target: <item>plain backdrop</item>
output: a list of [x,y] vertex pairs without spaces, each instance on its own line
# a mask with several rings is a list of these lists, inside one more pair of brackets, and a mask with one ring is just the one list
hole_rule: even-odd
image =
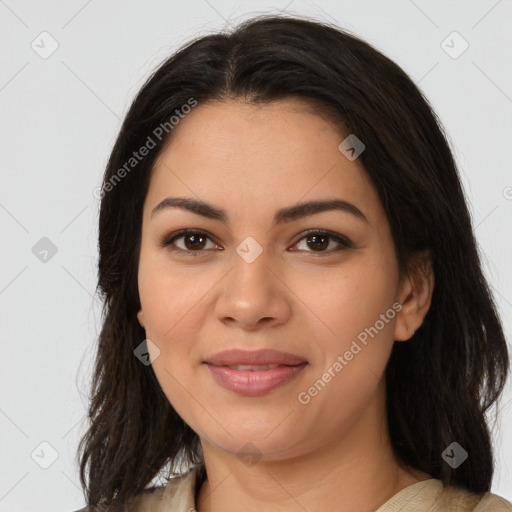
[[[0,222],[1,228],[0,275],[0,307],[2,340],[0,414],[0,512],[76,510],[85,504],[79,483],[76,459],[77,443],[85,428],[84,418],[101,307],[94,293],[96,282],[98,201],[92,191],[100,185],[104,167],[128,106],[149,73],[174,50],[194,37],[235,24],[253,14],[285,12],[333,22],[362,37],[400,65],[426,94],[444,125],[460,169],[488,279],[491,284],[509,341],[512,328],[512,218],[512,61],[511,0],[451,1],[404,0],[239,2],[219,0],[162,1],[42,1],[0,0],[0,139],[1,149]],[[492,491],[512,501],[512,396],[510,382],[502,401],[502,419],[493,433],[497,462]]]

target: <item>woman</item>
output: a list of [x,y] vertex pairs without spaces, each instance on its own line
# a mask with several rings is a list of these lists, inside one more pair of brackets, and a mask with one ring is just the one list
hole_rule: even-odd
[[[99,285],[106,306],[98,349],[90,409],[91,426],[80,444],[81,477],[90,510],[180,511],[281,510],[427,511],[442,510],[511,511],[512,504],[490,492],[494,460],[485,413],[498,399],[506,381],[509,363],[506,341],[481,264],[456,166],[437,118],[417,87],[398,66],[365,42],[333,26],[297,18],[273,16],[252,19],[230,33],[198,38],[164,62],[139,92],[128,113],[108,163],[101,191]],[[164,487],[150,484],[166,465],[173,477]]]

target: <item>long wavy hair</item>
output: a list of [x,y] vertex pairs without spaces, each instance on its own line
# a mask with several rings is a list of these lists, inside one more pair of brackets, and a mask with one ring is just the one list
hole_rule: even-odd
[[[104,304],[88,410],[89,426],[79,445],[80,476],[89,508],[102,503],[109,510],[136,497],[167,467],[181,461],[189,465],[201,463],[202,457],[197,434],[181,419],[163,393],[151,365],[143,365],[133,354],[146,336],[135,315],[140,308],[137,279],[143,208],[154,160],[172,133],[168,120],[188,104],[239,99],[258,105],[285,98],[299,98],[312,103],[320,114],[327,114],[340,125],[340,133],[355,133],[367,148],[358,158],[376,188],[390,224],[401,275],[413,269],[414,255],[429,249],[436,281],[431,306],[423,324],[408,343],[395,343],[386,371],[387,415],[392,447],[398,460],[443,481],[445,485],[457,485],[479,494],[490,490],[494,467],[487,413],[501,395],[509,370],[509,356],[502,326],[488,283],[484,276],[468,210],[457,169],[441,123],[426,98],[400,67],[366,42],[334,25],[297,17],[271,15],[252,18],[231,31],[196,38],[163,62],[144,84],[131,105],[114,146],[104,174],[99,221],[98,292]],[[442,453],[454,440],[469,452],[469,459],[454,469],[442,459]],[[154,147],[135,164],[132,154],[147,144],[150,136]]]

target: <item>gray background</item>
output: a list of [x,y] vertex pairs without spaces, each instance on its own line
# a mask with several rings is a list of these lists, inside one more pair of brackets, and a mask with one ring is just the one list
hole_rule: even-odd
[[[453,1],[402,0],[395,1],[239,2],[217,0],[167,1],[40,1],[0,0],[1,71],[0,76],[0,132],[1,150],[0,223],[2,231],[0,257],[0,302],[2,338],[0,416],[0,511],[72,511],[84,505],[75,459],[78,441],[85,428],[84,417],[95,339],[99,330],[100,304],[94,296],[98,203],[92,192],[98,185],[121,122],[132,99],[152,69],[184,42],[257,13],[286,11],[333,21],[364,38],[398,63],[425,92],[445,126],[461,172],[487,273],[510,341],[512,328],[511,218],[512,214],[512,72],[511,68],[512,30],[512,4],[511,0]],[[512,501],[512,396],[510,382],[504,395],[502,421],[493,432],[498,462],[492,490]],[[52,44],[59,46],[51,55]]]

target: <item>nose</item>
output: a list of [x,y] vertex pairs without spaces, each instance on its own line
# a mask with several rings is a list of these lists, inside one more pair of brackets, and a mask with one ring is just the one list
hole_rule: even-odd
[[216,304],[215,312],[218,320],[229,326],[237,326],[247,331],[254,331],[266,326],[276,326],[285,323],[291,315],[290,289],[286,285],[282,267],[270,262],[267,252],[263,251],[255,260],[245,259],[238,254],[234,256],[233,267],[224,280]]

